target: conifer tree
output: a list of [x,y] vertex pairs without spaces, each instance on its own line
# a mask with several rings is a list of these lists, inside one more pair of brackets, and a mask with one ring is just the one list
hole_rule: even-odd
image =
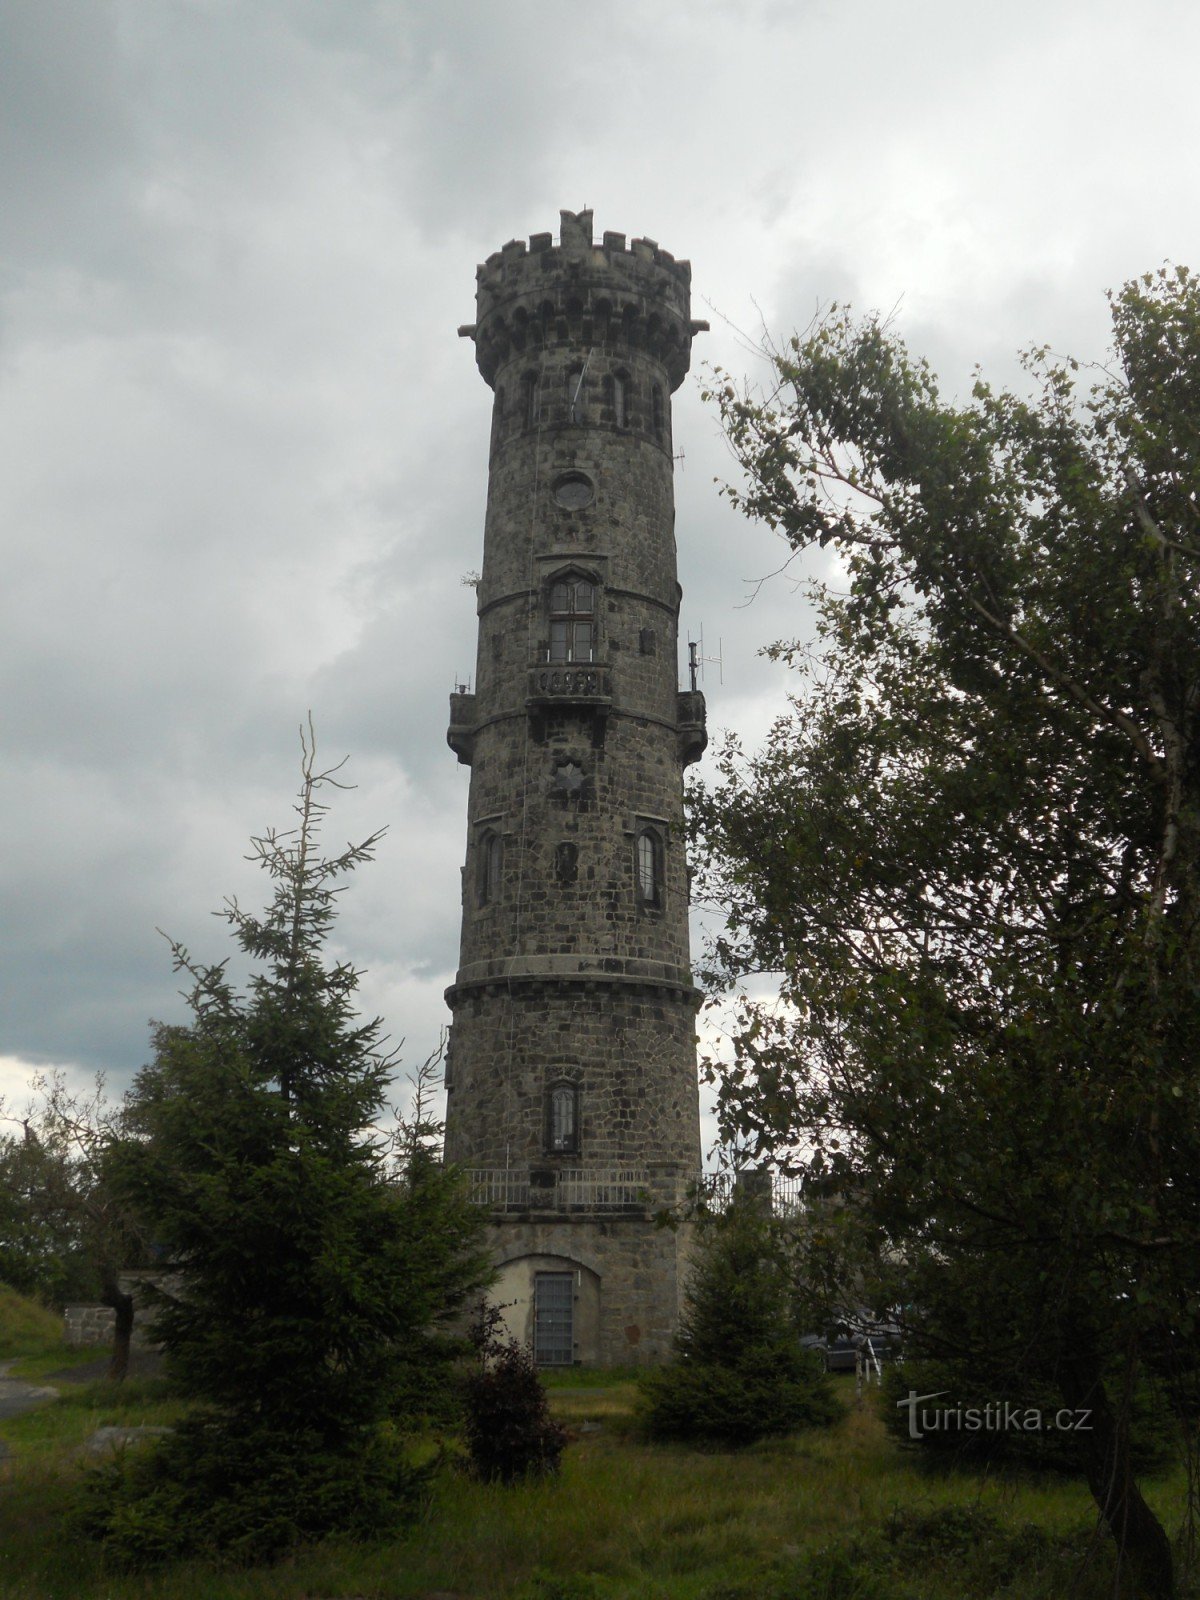
[[751,1198],[735,1200],[726,1215],[703,1222],[676,1339],[676,1361],[642,1379],[641,1418],[645,1431],[654,1438],[692,1440],[730,1446],[746,1444],[764,1436],[832,1422],[839,1406],[813,1354],[801,1348],[792,1311],[792,1284],[782,1232],[763,1205]]
[[254,839],[253,856],[273,879],[273,896],[261,917],[230,900],[224,913],[238,944],[256,965],[245,993],[236,991],[223,963],[204,967],[174,943],[175,966],[190,976],[191,1024],[156,1028],[154,1061],[140,1073],[128,1107],[131,1136],[111,1148],[110,1178],[146,1220],[176,1275],[160,1289],[157,1328],[175,1382],[200,1409],[153,1457],[96,1490],[92,1527],[133,1562],[213,1546],[257,1559],[301,1539],[335,1531],[377,1531],[413,1505],[421,1486],[384,1428],[399,1394],[414,1392],[411,1365],[437,1359],[437,1331],[487,1278],[478,1217],[457,1178],[434,1160],[423,1125],[410,1129],[397,1170],[393,1145],[378,1129],[395,1058],[385,1049],[379,1020],[364,1022],[354,1013],[355,969],[326,950],[345,876],[371,857],[378,835],[328,858],[318,848],[323,786],[338,785],[334,769],[318,772],[309,728],[295,830]]

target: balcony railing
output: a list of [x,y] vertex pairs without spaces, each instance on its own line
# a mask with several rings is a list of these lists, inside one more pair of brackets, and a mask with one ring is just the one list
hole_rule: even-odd
[[625,1168],[609,1170],[564,1169],[559,1172],[557,1187],[558,1206],[565,1208],[603,1209],[646,1204],[648,1199],[648,1174],[642,1169]]
[[534,703],[574,703],[605,704],[611,700],[611,680],[610,669],[607,665],[596,663],[547,663],[530,669],[528,689],[529,700]]
[[638,1168],[602,1169],[539,1169],[532,1184],[529,1168],[510,1169],[471,1169],[468,1173],[473,1201],[494,1210],[536,1209],[581,1211],[645,1208],[650,1202],[648,1172]]
[[735,1173],[727,1172],[705,1173],[697,1186],[696,1197],[709,1211],[723,1212],[736,1197],[769,1201],[770,1210],[777,1216],[793,1214],[803,1208],[802,1181],[799,1176],[762,1171]]
[[468,1172],[472,1199],[475,1203],[493,1208],[528,1207],[530,1192],[529,1169],[473,1169]]

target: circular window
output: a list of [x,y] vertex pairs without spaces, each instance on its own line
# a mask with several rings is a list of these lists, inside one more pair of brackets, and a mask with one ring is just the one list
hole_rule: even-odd
[[593,482],[584,473],[572,472],[562,476],[555,481],[552,493],[557,504],[568,509],[582,509],[592,502],[595,491]]

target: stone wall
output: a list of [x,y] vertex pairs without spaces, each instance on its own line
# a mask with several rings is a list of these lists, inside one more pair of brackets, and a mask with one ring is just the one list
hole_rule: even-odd
[[[77,1304],[64,1307],[64,1342],[71,1348],[109,1347],[112,1343],[116,1312],[112,1308],[101,1304]],[[153,1271],[133,1270],[120,1275],[119,1282],[122,1292],[134,1295],[134,1320],[131,1342],[132,1348],[151,1349],[156,1347],[153,1336],[153,1310],[145,1291],[150,1282],[161,1282],[166,1288],[178,1284],[178,1279],[171,1275]]]

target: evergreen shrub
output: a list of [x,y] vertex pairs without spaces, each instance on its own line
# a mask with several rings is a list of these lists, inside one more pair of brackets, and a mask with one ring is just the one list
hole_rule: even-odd
[[703,1222],[672,1363],[642,1376],[637,1414],[642,1431],[650,1439],[689,1441],[723,1447],[744,1446],[764,1437],[832,1423],[841,1411],[818,1357],[800,1347],[792,1311],[792,1285],[782,1238],[770,1215],[752,1203],[735,1204],[725,1216]]

